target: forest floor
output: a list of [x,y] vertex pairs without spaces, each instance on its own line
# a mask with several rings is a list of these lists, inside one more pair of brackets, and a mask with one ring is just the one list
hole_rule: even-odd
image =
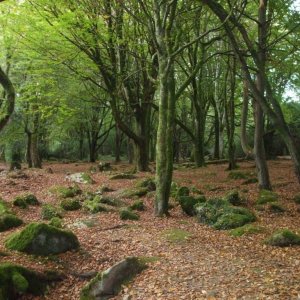
[[[128,256],[136,256],[153,257],[153,262],[113,299],[123,299],[124,295],[131,295],[133,299],[157,300],[178,299],[300,299],[300,262],[299,247],[278,248],[264,245],[263,240],[278,228],[287,228],[299,233],[300,229],[300,210],[292,199],[295,194],[300,192],[299,186],[294,175],[291,162],[286,160],[269,161],[270,173],[274,189],[278,194],[286,211],[280,215],[266,211],[254,211],[259,219],[254,223],[266,229],[262,233],[240,237],[231,237],[227,231],[218,231],[197,222],[196,218],[186,216],[178,206],[171,210],[171,218],[153,218],[153,195],[142,197],[147,209],[139,213],[141,217],[139,221],[121,221],[118,212],[102,213],[92,215],[82,210],[64,213],[64,227],[70,229],[77,235],[81,246],[79,251],[44,258],[8,251],[4,246],[4,241],[15,229],[0,234],[0,250],[10,255],[0,258],[1,262],[7,261],[23,265],[36,270],[55,269],[66,273],[66,279],[54,285],[43,298],[26,296],[21,299],[79,299],[80,290],[89,281],[80,279],[74,274],[92,271],[102,271]],[[9,202],[18,194],[29,191],[35,194],[42,203],[57,204],[59,200],[48,191],[52,185],[70,185],[65,178],[67,173],[88,171],[92,164],[74,163],[69,164],[45,163],[43,170],[23,170],[29,177],[25,179],[10,179],[5,176],[0,177],[0,195]],[[228,178],[227,165],[210,165],[204,168],[193,169],[189,168],[180,168],[174,172],[174,181],[181,185],[198,187],[207,197],[224,196],[228,190],[237,189],[247,198],[249,207],[253,209],[253,204],[258,196],[257,183],[242,185],[243,179],[233,180]],[[84,190],[97,190],[102,184],[117,190],[133,186],[137,180],[109,180],[110,173],[92,173],[95,184],[80,186]],[[41,207],[31,207],[27,209],[13,209],[26,223],[41,220]],[[170,239],[168,233],[176,228],[189,232],[183,239],[174,240]],[[255,172],[253,162],[242,162],[239,171]],[[77,226],[79,220],[93,219],[93,227]],[[132,166],[124,164],[112,165],[117,170],[129,170]],[[136,176],[143,178],[155,175],[152,173],[140,173]],[[53,174],[45,172],[46,167],[51,167]],[[134,200],[124,200],[130,203]],[[5,165],[0,165],[3,170]]]

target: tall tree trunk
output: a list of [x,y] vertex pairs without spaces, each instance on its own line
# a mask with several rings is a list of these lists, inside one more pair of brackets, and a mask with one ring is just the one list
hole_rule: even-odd
[[36,132],[32,133],[30,150],[31,154],[32,167],[35,168],[42,168],[42,165],[39,150],[39,139],[38,134],[39,133]]
[[27,130],[26,132],[27,136],[27,141],[26,158],[28,166],[28,168],[32,168],[32,158],[31,151],[32,137],[32,133]]
[[214,144],[214,159],[220,160],[220,127],[219,114],[215,103],[214,105],[214,133],[215,137]]
[[117,125],[115,128],[115,162],[117,163],[121,161],[121,146],[122,142],[121,133]]

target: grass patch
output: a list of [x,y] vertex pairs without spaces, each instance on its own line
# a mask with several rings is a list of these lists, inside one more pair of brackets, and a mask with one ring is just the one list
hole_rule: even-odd
[[231,230],[229,233],[232,236],[239,237],[244,235],[248,235],[261,233],[264,232],[264,228],[263,227],[255,226],[251,224],[247,224],[245,225]]
[[163,232],[163,236],[167,239],[166,240],[173,243],[183,242],[189,239],[192,235],[190,232],[177,228],[174,228],[166,230]]

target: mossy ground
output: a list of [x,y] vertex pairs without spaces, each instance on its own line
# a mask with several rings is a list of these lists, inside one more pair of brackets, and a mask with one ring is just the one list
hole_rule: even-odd
[[6,213],[4,214],[0,214],[0,232],[2,232],[10,229],[13,228],[17,227],[23,224],[23,221],[19,218],[16,216],[12,214],[8,214]]
[[77,210],[81,208],[81,204],[79,200],[77,199],[63,199],[60,204],[62,209],[66,210],[67,211],[72,211]]
[[61,198],[71,198],[81,194],[82,192],[82,190],[78,187],[80,186],[75,185],[71,187],[59,186],[54,186],[49,189],[49,193],[50,192],[56,195]]
[[277,202],[278,200],[278,195],[274,192],[267,190],[262,190],[259,192],[259,196],[256,202],[257,205],[261,205],[272,202]]
[[134,212],[130,209],[128,208],[124,208],[126,209],[121,209],[119,212],[120,219],[123,220],[139,220],[139,215]]
[[247,235],[256,234],[264,232],[264,228],[259,226],[256,226],[251,224],[247,224],[245,225],[231,230],[229,234],[233,236],[238,237],[245,235]]
[[50,204],[46,204],[42,206],[42,210],[41,215],[42,215],[42,219],[47,220],[49,220],[53,218],[53,217],[57,217],[62,218],[62,214],[61,210],[54,206]]
[[183,230],[179,228],[170,228],[172,229],[165,230],[162,234],[167,241],[174,243],[178,243],[183,242],[189,239],[192,235],[191,233],[185,230]]
[[137,201],[133,201],[135,202],[129,206],[130,209],[140,211],[144,211],[145,209],[144,202],[141,200],[135,200]]
[[272,246],[285,247],[296,245],[300,245],[300,235],[298,235],[291,231],[287,229],[282,229],[284,230],[279,230],[272,234],[269,238],[265,240],[265,243]]

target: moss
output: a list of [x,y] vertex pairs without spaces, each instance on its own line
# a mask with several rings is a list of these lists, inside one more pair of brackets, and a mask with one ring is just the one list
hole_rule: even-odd
[[142,200],[136,200],[129,208],[133,210],[142,211],[146,208],[145,207],[144,204]]
[[13,214],[9,214],[5,213],[5,214],[0,215],[0,232],[6,231],[6,230],[17,227],[23,224],[23,221],[14,215]]
[[62,218],[62,214],[60,210],[56,207],[50,204],[47,204],[42,206],[42,210],[41,215],[42,215],[42,219],[47,220],[49,220],[53,218],[53,217],[57,217]]
[[81,173],[81,177],[84,182],[90,184],[96,183],[95,182],[89,174],[85,173]]
[[203,195],[197,195],[199,196],[195,196],[195,198],[197,201],[197,203],[205,203],[207,200],[205,196]]
[[91,213],[96,214],[94,213],[104,212],[108,212],[109,210],[105,205],[93,200],[87,200],[89,201],[85,201],[83,205],[85,209],[89,211]]
[[185,241],[191,237],[191,233],[187,231],[177,228],[173,228],[171,229],[165,230],[163,233],[164,237],[170,242],[176,243]]
[[230,231],[230,235],[237,237],[239,237],[245,235],[257,234],[262,232],[265,230],[261,227],[252,225],[253,224],[247,224],[243,226],[233,229]]
[[0,198],[0,215],[6,213],[10,213],[10,209],[8,207],[7,201],[6,203],[3,199]]
[[181,196],[182,197],[189,196],[190,191],[188,187],[184,186],[183,186],[179,188],[178,189],[176,193],[176,200],[179,200]]
[[76,236],[70,231],[65,231],[49,225],[42,223],[31,223],[24,228],[21,232],[14,234],[9,237],[5,243],[5,246],[9,249],[27,253],[31,254],[42,255],[56,254],[60,253],[65,252],[72,249],[76,249],[80,246]]
[[241,184],[246,185],[251,184],[258,183],[258,179],[256,177],[252,177],[252,178],[247,179]]
[[104,204],[115,207],[119,207],[124,206],[124,202],[118,199],[110,197],[101,196],[97,196],[92,200],[95,202]]
[[101,186],[99,189],[99,192],[102,194],[108,192],[110,192],[115,191],[109,187],[104,185],[105,186]]
[[240,196],[238,191],[234,190],[235,191],[231,191],[223,198],[231,204],[235,206],[237,206],[245,204],[245,202]]
[[249,174],[244,172],[238,171],[230,171],[228,175],[228,178],[235,180],[242,179],[247,179],[249,175]]
[[197,203],[199,203],[196,198],[195,198],[191,196],[182,196],[180,197],[179,197],[178,201],[182,209],[187,215],[192,216],[196,214],[194,207]]
[[268,210],[273,213],[281,213],[285,212],[285,210],[280,204],[276,203],[269,203],[268,206]]
[[47,282],[45,277],[35,272],[20,266],[8,263],[4,263],[0,265],[0,283],[1,281],[0,290],[0,299],[19,299],[19,294],[23,293],[27,293],[32,294],[36,296],[42,295],[45,291]]
[[61,219],[57,217],[53,217],[53,219],[52,217],[49,223],[49,225],[57,228],[61,228],[63,227],[62,222],[62,220]]
[[120,174],[116,174],[110,177],[111,180],[129,179],[136,179],[137,177],[135,175],[126,173],[122,173]]
[[203,195],[203,192],[194,186],[192,186],[190,190],[192,193],[200,195]]
[[296,204],[300,204],[300,194],[298,194],[294,196],[294,201]]
[[122,192],[121,196],[125,198],[141,197],[147,194],[148,192],[148,188],[142,187],[138,188],[132,188],[126,189]]
[[137,188],[147,188],[150,193],[150,191],[154,191],[156,190],[156,186],[155,181],[151,178],[146,178],[144,179],[143,179],[137,182],[135,186]]
[[80,204],[79,200],[75,199],[63,199],[60,204],[63,209],[67,211],[72,211],[77,210],[81,208],[81,202]]
[[300,236],[287,229],[283,229],[285,230],[279,230],[272,234],[265,242],[267,244],[272,246],[285,247],[291,246],[294,245],[300,245]]
[[119,215],[121,220],[139,220],[139,218],[140,218],[138,214],[134,213],[131,209],[125,208],[127,209],[122,209],[119,211]]
[[25,209],[29,206],[28,205],[24,199],[19,197],[16,197],[13,201],[13,205],[23,209]]
[[178,186],[176,182],[172,181],[171,185],[170,196],[175,198],[176,197],[177,189],[178,191]]
[[54,186],[49,189],[50,192],[57,195],[58,197],[63,198],[69,198],[74,197],[81,194],[82,192],[78,185],[75,185],[71,187],[59,186]]
[[209,199],[206,203],[198,205],[195,209],[197,213],[197,217],[199,222],[207,224],[212,226],[216,229],[231,229],[239,227],[256,220],[255,216],[252,212],[245,208],[234,206],[224,199],[217,198],[215,199]]
[[262,190],[259,192],[259,196],[256,202],[256,204],[261,205],[272,202],[277,202],[278,198],[278,195],[274,192],[267,190]]

